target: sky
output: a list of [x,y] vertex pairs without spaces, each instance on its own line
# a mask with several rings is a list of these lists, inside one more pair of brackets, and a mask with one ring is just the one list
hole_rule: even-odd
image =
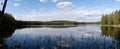
[[[111,13],[116,10],[119,10],[120,8],[120,0],[8,0],[7,9],[6,7],[6,12],[12,14],[15,18],[15,19],[19,20],[32,21],[46,21],[61,20],[77,21],[80,22],[93,22],[100,21],[101,18],[103,14],[107,14]],[[5,0],[0,0],[0,3],[4,1]],[[0,5],[0,9],[2,9],[2,5]]]

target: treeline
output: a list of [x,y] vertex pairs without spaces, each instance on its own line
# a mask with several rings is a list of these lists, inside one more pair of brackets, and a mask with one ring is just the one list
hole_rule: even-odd
[[23,21],[17,20],[16,23],[18,26],[25,25],[73,25],[86,24],[99,24],[99,22],[82,22],[70,21],[61,20],[57,21],[45,21],[47,22],[39,21]]
[[[16,21],[12,15],[8,13],[5,13],[2,17],[0,14],[1,19],[0,17],[0,28],[12,27],[16,26]],[[0,13],[1,15],[1,11]]]
[[102,25],[119,25],[120,23],[120,10],[116,10],[115,12],[105,15],[102,15],[101,22]]
[[17,21],[19,20],[16,21],[18,26],[23,25],[76,25],[77,23],[78,22],[66,21],[49,21],[45,22],[39,21]]
[[77,24],[100,24],[99,20],[98,22],[77,22]]

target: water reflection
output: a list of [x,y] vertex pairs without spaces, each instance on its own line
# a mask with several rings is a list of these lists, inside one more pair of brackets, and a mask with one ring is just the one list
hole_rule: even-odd
[[79,25],[81,26],[73,27],[60,27],[60,28],[56,26],[52,27],[45,27],[47,26],[41,27],[36,27],[32,28],[30,27],[26,28],[28,27],[23,28],[23,27],[20,29],[6,29],[0,30],[0,49],[119,49],[120,45],[119,47],[120,38],[119,33],[120,29],[119,28],[107,27],[101,27],[101,28],[100,30],[100,26],[96,25]]
[[71,25],[67,26],[61,25],[63,26],[59,25],[31,25],[33,26],[29,25],[31,26],[28,25],[26,26],[18,26],[17,29],[21,29],[28,28],[45,28],[43,27],[52,28],[67,28],[74,27],[78,27],[75,25]]
[[3,28],[5,29],[0,29],[0,49],[8,49],[8,47],[6,43],[5,42],[6,40],[5,39],[9,37],[11,37],[15,30],[15,28]]
[[116,27],[101,27],[102,33],[103,35],[112,37],[113,38],[117,41],[117,48],[120,49],[120,28]]

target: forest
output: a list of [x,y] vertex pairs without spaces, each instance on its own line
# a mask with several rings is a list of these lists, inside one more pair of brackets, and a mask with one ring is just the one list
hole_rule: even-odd
[[17,26],[26,25],[73,25],[86,24],[99,24],[99,22],[79,22],[73,21],[61,20],[49,21],[44,22],[42,21],[26,21],[16,20],[16,22]]
[[103,15],[102,16],[101,21],[101,25],[119,25],[120,23],[120,10],[116,10],[116,11],[109,14]]

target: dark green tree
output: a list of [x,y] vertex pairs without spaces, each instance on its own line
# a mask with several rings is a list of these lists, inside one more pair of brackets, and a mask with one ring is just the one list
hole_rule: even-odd
[[120,10],[119,12],[118,10],[114,12],[113,19],[113,23],[114,25],[118,25],[119,23],[119,14]]
[[107,19],[108,25],[113,25],[113,15],[111,14],[109,15],[107,15]]
[[107,15],[102,15],[101,22],[102,25],[107,25],[108,24],[107,19]]
[[102,16],[101,20],[101,24],[104,25],[119,25],[120,23],[120,10],[116,10],[116,11],[110,14],[104,15]]

